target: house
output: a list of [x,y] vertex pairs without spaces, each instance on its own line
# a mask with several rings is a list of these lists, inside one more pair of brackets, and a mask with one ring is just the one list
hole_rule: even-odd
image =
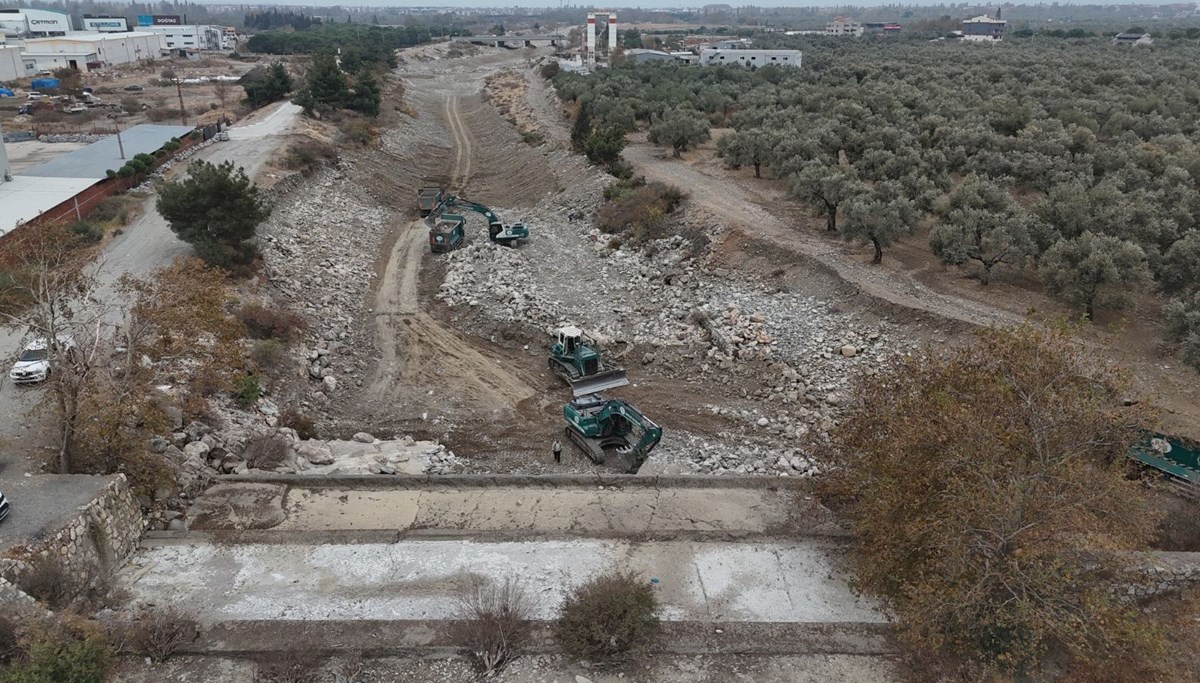
[[1112,45],[1153,45],[1153,39],[1149,33],[1140,34],[1134,33],[1118,33],[1112,40]]
[[835,18],[832,22],[827,23],[825,29],[825,35],[843,37],[857,37],[862,35],[864,31],[864,25],[847,17],[840,16]]
[[1001,41],[1006,30],[1007,21],[985,14],[974,18],[963,20],[961,29],[962,40],[973,42],[997,42]]
[[708,66],[728,64],[734,64],[756,68],[762,66],[800,67],[802,54],[800,50],[754,50],[746,49],[724,50],[712,48],[705,48],[700,51],[700,62],[702,66]]

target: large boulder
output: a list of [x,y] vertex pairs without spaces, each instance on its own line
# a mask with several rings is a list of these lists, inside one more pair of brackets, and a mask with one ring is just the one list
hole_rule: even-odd
[[323,442],[319,441],[302,441],[297,445],[296,450],[297,455],[303,458],[313,465],[327,465],[334,463],[334,456],[330,447]]

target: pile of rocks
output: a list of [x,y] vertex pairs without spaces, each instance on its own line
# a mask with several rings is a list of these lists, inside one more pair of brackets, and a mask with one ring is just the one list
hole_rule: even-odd
[[755,442],[744,439],[724,439],[717,441],[693,433],[673,430],[667,440],[651,454],[651,460],[683,463],[687,471],[707,475],[758,475],[796,477],[814,477],[822,472],[824,466],[800,447],[782,447],[775,443]]

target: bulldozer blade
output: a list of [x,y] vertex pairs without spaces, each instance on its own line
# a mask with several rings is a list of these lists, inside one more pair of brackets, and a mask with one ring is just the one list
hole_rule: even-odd
[[573,397],[577,398],[628,385],[629,381],[624,370],[618,369],[603,372],[576,380],[572,384]]

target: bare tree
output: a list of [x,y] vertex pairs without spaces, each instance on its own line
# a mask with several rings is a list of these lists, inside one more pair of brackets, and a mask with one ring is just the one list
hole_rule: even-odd
[[231,88],[229,82],[222,80],[216,80],[213,84],[213,93],[220,103],[222,108],[225,108],[228,100],[231,94]]

